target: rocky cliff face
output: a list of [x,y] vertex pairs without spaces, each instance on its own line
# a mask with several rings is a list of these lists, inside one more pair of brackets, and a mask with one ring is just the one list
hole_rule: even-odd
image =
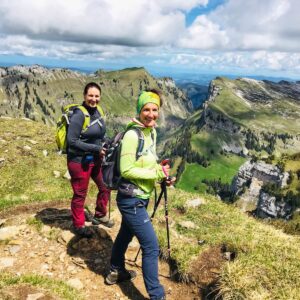
[[271,165],[261,161],[255,162],[248,161],[240,167],[238,174],[234,179],[232,183],[232,190],[235,194],[240,196],[238,203],[242,210],[247,211],[256,211],[257,216],[262,217],[286,217],[291,215],[291,208],[288,204],[281,202],[276,202],[275,198],[262,191],[262,186],[267,183],[273,183],[281,187],[286,187],[289,176],[288,172],[281,172],[277,166]]
[[247,161],[246,163],[241,166],[237,175],[234,179],[232,185],[232,191],[237,194],[240,194],[244,186],[248,185],[249,186],[254,178],[259,181],[265,183],[274,183],[282,187],[286,186],[289,175],[287,172],[281,172],[279,168],[276,166],[266,163],[262,161],[254,162]]

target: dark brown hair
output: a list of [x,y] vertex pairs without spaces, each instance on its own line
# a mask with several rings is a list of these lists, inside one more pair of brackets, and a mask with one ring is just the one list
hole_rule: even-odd
[[91,88],[95,88],[99,90],[100,92],[100,96],[101,94],[101,88],[98,84],[94,82],[89,82],[91,83],[86,84],[85,89],[84,87],[83,95],[87,95],[89,89]]

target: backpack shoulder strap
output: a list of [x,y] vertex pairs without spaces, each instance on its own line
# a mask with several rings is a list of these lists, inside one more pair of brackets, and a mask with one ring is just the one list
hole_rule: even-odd
[[144,136],[142,132],[139,128],[135,127],[132,129],[137,133],[138,139],[138,145],[136,155],[136,160],[138,160],[138,158],[142,156],[142,152],[144,147]]
[[89,126],[90,122],[90,116],[87,110],[84,106],[80,105],[79,104],[77,108],[82,111],[82,112],[84,115],[84,121],[82,130],[84,130]]
[[104,112],[101,106],[99,105],[97,105],[97,109],[99,113],[102,118],[104,117]]

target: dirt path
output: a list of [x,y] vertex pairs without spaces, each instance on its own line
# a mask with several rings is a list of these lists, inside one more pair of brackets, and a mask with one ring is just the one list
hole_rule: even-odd
[[[75,286],[86,299],[132,299],[136,300],[148,299],[141,272],[141,255],[136,264],[130,262],[135,256],[139,247],[138,241],[133,240],[127,252],[127,268],[136,270],[139,274],[134,281],[112,286],[105,285],[104,278],[109,266],[109,259],[112,245],[120,224],[120,215],[116,209],[111,215],[117,224],[111,229],[101,226],[93,226],[95,237],[91,239],[79,239],[70,232],[71,218],[69,207],[53,202],[48,204],[33,206],[29,209],[10,210],[6,214],[7,218],[1,228],[14,228],[15,231],[6,243],[0,243],[0,258],[6,258],[10,262],[6,267],[0,266],[0,270],[11,272],[16,275],[30,274],[36,274],[63,281]],[[196,287],[172,281],[168,278],[169,268],[165,262],[159,261],[160,282],[164,285],[167,295],[167,299],[200,299]],[[33,288],[29,286],[20,286],[16,288],[7,287],[2,290],[2,298],[4,294],[9,299],[28,299],[28,294],[41,292],[41,297],[36,299],[57,299],[54,295],[50,295],[41,289]]]

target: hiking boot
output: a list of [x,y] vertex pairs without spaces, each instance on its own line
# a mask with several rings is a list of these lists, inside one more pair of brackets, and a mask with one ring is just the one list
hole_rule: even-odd
[[137,275],[135,271],[131,270],[122,270],[124,271],[111,270],[109,274],[106,276],[105,281],[106,284],[111,285],[125,281],[133,280]]
[[92,224],[95,225],[100,225],[100,224],[105,226],[109,228],[112,228],[114,225],[115,224],[113,220],[110,219],[106,216],[100,217],[94,216],[92,220]]
[[92,237],[94,233],[92,229],[88,227],[84,226],[82,227],[73,227],[72,229],[73,233],[83,238],[92,238]]

